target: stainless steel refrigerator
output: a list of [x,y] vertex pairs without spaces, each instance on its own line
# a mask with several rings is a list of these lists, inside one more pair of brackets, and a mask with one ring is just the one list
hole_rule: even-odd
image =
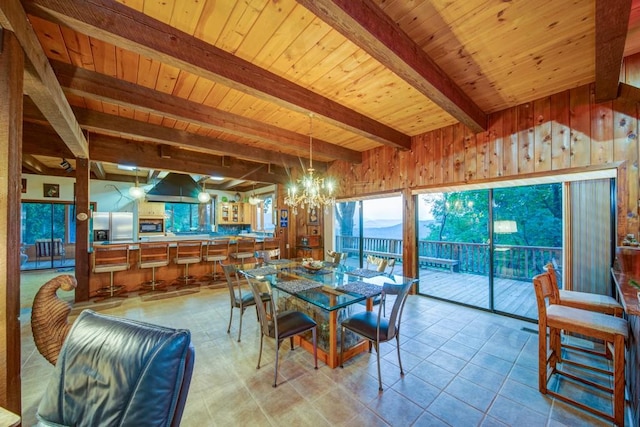
[[107,241],[111,242],[126,241],[132,241],[134,237],[134,217],[132,212],[94,212],[92,216],[92,237],[94,241]]

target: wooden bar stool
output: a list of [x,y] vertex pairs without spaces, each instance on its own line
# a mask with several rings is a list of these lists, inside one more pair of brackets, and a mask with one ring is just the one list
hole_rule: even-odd
[[110,282],[109,286],[103,287],[97,290],[96,295],[100,300],[117,296],[124,297],[123,293],[127,291],[125,285],[116,285],[114,282],[114,273],[120,271],[125,271],[129,269],[129,245],[125,244],[110,244],[108,245],[95,245],[93,248],[93,266],[92,271],[95,273],[110,273]]
[[231,251],[230,255],[235,261],[236,265],[240,264],[243,268],[246,260],[255,257],[255,238],[239,238]]
[[141,288],[146,292],[151,292],[165,289],[159,289],[164,286],[165,282],[164,280],[156,280],[155,273],[155,269],[159,267],[165,267],[169,265],[169,244],[166,242],[141,242],[139,245],[139,255],[138,268],[142,269],[149,268],[152,270],[152,275],[151,280],[142,283]]
[[[546,272],[533,277],[539,316],[539,392],[552,396],[614,422],[620,427],[624,427],[624,416],[625,398],[624,394],[625,374],[625,341],[628,335],[628,325],[626,320],[614,316],[559,304],[557,287],[553,285],[550,273]],[[604,341],[605,345],[611,345],[613,372],[604,370],[584,364],[563,359],[561,344],[561,331],[578,334]],[[612,394],[613,404],[612,414],[606,413],[548,388],[548,381],[556,374]],[[608,387],[558,368],[558,365],[569,364],[604,375],[613,376],[613,388]],[[547,329],[549,333],[549,346],[547,342]]]
[[176,248],[176,256],[174,259],[174,263],[180,265],[184,265],[184,274],[176,279],[178,286],[186,286],[194,284],[198,282],[194,276],[189,275],[189,265],[201,262],[202,258],[202,241],[192,241],[186,240],[184,241],[178,241]]
[[214,239],[207,242],[205,245],[203,260],[208,263],[212,263],[212,272],[204,277],[204,278],[211,281],[217,281],[219,274],[216,269],[216,263],[222,271],[222,261],[228,260],[230,239]]

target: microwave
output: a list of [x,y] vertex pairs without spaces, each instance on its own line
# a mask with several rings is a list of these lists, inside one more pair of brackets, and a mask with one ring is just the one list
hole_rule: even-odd
[[164,233],[164,219],[144,219],[140,218],[139,221],[139,234],[150,233]]

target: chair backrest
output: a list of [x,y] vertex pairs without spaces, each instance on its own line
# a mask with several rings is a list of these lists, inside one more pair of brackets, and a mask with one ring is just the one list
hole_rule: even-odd
[[139,264],[143,265],[149,263],[157,263],[164,262],[169,263],[169,246],[168,242],[140,242],[138,246],[139,248]]
[[235,288],[237,285],[239,288],[239,279],[236,266],[233,264],[223,264],[222,267],[226,280],[228,290],[230,294],[231,301],[233,302],[237,299]]
[[554,286],[558,289],[559,289],[558,284],[558,273],[555,268],[552,262],[550,262],[546,264],[544,268],[545,268],[546,272],[550,273],[550,278],[552,282],[553,286]]
[[[396,297],[390,314],[388,318],[388,325],[387,338],[389,339],[395,337],[399,329],[405,303],[412,285],[411,283],[405,284],[397,284],[385,283],[383,286],[381,297],[384,301],[390,295],[395,295]],[[382,312],[384,303],[379,304],[378,321],[378,325],[380,325],[380,321],[383,314]]]
[[176,258],[193,258],[197,257],[201,258],[202,252],[202,242],[195,240],[186,240],[182,241],[177,241],[176,252]]
[[558,287],[553,283],[552,274],[548,271],[537,275],[532,279],[535,290],[539,321],[546,318],[546,308],[547,304],[559,304],[560,300]]
[[255,252],[255,239],[253,238],[248,238],[242,237],[244,238],[239,238],[236,242],[234,253],[248,253],[250,252],[253,253]]
[[280,257],[280,249],[273,249],[269,250],[260,250],[255,252],[256,259],[257,258],[262,259],[265,263],[270,261],[273,259],[279,259]]
[[230,239],[215,239],[209,240],[206,244],[206,251],[205,253],[207,257],[220,256],[227,256],[229,252]]
[[[271,285],[268,281],[262,281],[247,276],[247,277],[255,302],[262,334],[274,338],[278,338],[277,312],[277,308],[273,301],[274,301]],[[268,317],[265,304],[269,304],[269,310],[271,314]],[[263,297],[268,295],[269,297],[268,301],[263,302]]]
[[345,252],[336,252],[331,250],[327,250],[327,254],[330,258],[333,263],[337,265],[345,262],[347,258],[347,253]]
[[61,238],[52,239],[36,239],[35,244],[36,252],[36,256],[39,257],[62,256],[65,255],[65,248]]
[[395,268],[396,260],[395,258],[389,258],[387,261],[387,266],[389,269],[388,273],[387,273],[390,277],[393,273]]
[[129,244],[115,244],[101,245],[93,245],[93,269],[100,268],[108,268],[108,266],[117,266],[129,263]]
[[263,250],[272,250],[276,249],[279,250],[280,248],[280,244],[279,239],[275,238],[265,238],[263,241]]
[[383,258],[370,255],[368,255],[366,259],[366,264],[367,262],[366,268],[368,269],[370,264],[374,266],[375,266],[377,272],[384,272],[387,266],[387,260]]
[[190,384],[195,356],[189,330],[168,328],[127,319],[98,314],[90,310],[84,310],[75,321],[62,347],[54,373],[40,402],[36,417],[45,425],[91,426],[102,425],[156,425],[179,426]]

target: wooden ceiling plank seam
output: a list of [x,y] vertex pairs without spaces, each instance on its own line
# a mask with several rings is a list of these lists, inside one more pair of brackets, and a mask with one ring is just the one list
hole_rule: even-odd
[[233,8],[234,4],[233,2],[225,1],[206,1],[193,34],[195,37],[213,45],[217,43],[218,39],[223,28],[225,27],[228,16],[230,15],[229,10]]
[[199,75],[256,96],[268,99],[276,104],[304,113],[312,112],[322,119],[382,144],[409,151],[412,139],[407,135],[348,108],[332,100],[290,82],[284,78],[256,66],[251,63],[140,13],[119,4],[104,0],[26,0],[23,5],[30,13],[70,27],[84,33],[90,33],[104,40],[165,62],[171,65],[189,70]]
[[27,18],[21,3],[17,0],[6,0],[0,6],[0,26],[13,32],[24,50],[26,59],[25,66],[24,90],[38,106],[40,110],[50,122],[76,157],[88,158],[88,145],[72,113],[68,103],[37,37]]
[[[596,0],[596,26],[595,37],[596,43],[595,62],[596,78],[595,89],[596,103],[615,99],[618,94],[618,84],[620,80],[620,76],[628,25],[631,9],[632,0]],[[627,24],[622,26],[620,22]]]
[[385,66],[391,70],[476,133],[486,130],[487,122],[486,114],[449,78],[439,66],[402,31],[396,26],[394,22],[370,1],[365,0],[358,2],[347,0],[296,0],[301,4],[312,11],[322,19]]
[[[57,62],[52,62],[53,66],[62,85],[71,90],[86,96],[101,97],[107,101],[130,105],[135,108],[146,109],[138,103],[144,102],[148,106],[147,111],[170,115],[178,119],[188,120],[207,127],[216,127],[224,131],[254,138],[274,144],[286,144],[290,148],[297,148],[301,154],[306,154],[308,147],[308,137],[270,125],[203,106],[184,99],[180,99],[127,82],[86,70],[81,69]],[[362,153],[348,149],[320,140],[314,139],[314,150],[321,154],[346,161],[358,163],[362,162]]]

